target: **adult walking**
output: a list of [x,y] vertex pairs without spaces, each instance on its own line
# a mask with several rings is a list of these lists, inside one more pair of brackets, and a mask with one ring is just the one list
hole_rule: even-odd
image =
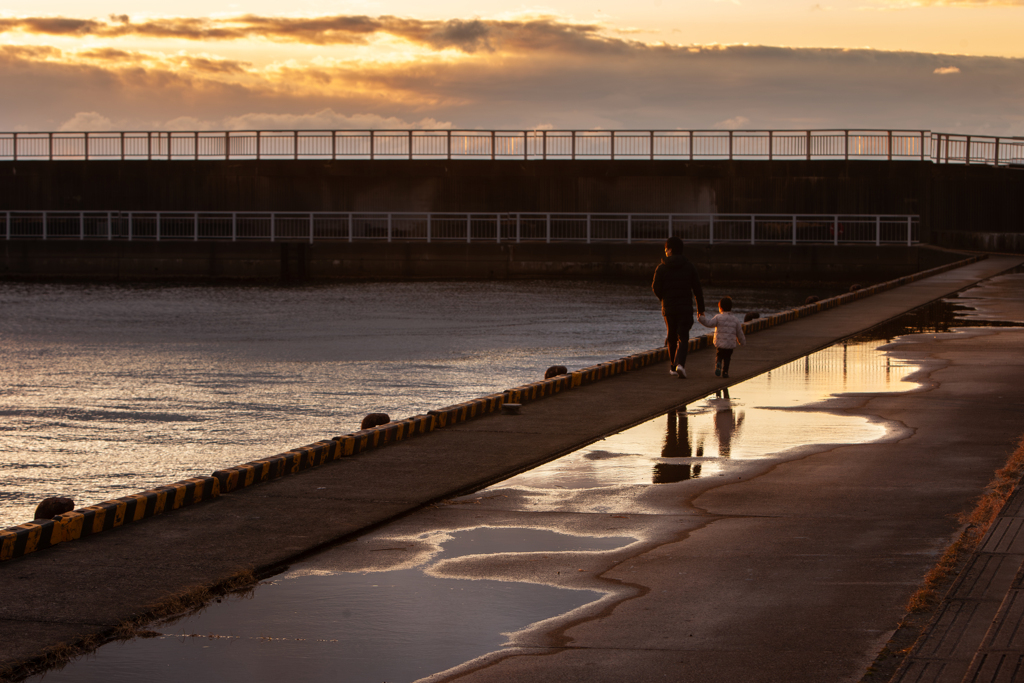
[[684,246],[681,238],[673,236],[667,239],[664,246],[665,256],[655,271],[652,289],[661,302],[661,307],[667,330],[666,344],[668,348],[670,364],[670,375],[681,379],[686,378],[685,366],[688,347],[689,331],[694,321],[693,304],[695,300],[698,314],[704,314],[705,307],[702,288],[695,267],[683,254]]

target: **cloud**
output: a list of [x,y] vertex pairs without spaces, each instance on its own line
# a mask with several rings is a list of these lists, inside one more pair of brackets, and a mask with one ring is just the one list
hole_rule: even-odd
[[143,55],[123,50],[108,47],[104,48],[89,49],[78,52],[78,56],[84,59],[104,61],[114,61],[118,62],[135,61],[142,61]]
[[960,69],[955,66],[948,66],[944,67],[938,67],[933,70],[933,73],[943,75],[960,73]]
[[0,18],[0,33],[17,32],[32,34],[81,36],[88,35],[94,35],[103,29],[106,24],[102,22],[59,17],[30,17],[26,18]]
[[251,63],[234,60],[219,59],[201,56],[182,55],[170,60],[179,64],[190,71],[194,71],[231,76],[244,73],[251,67]]
[[544,17],[521,21],[480,20],[421,20],[395,17],[337,16],[307,18],[265,17],[251,14],[232,18],[167,18],[132,22],[128,16],[111,16],[109,20],[33,17],[0,19],[0,32],[70,37],[177,39],[192,41],[231,41],[260,39],[265,41],[317,45],[364,45],[373,37],[388,36],[402,39],[433,50],[455,49],[467,53],[501,50],[552,49],[561,44],[576,48],[582,44],[614,45],[624,41],[601,37],[597,24],[575,24]]
[[63,52],[59,49],[47,46],[0,45],[0,60],[20,61],[21,60],[43,60],[52,58],[57,59],[63,56]]
[[748,127],[751,122],[746,116],[737,116],[732,118],[718,122],[713,125],[713,128],[717,129],[732,130]]
[[108,118],[94,111],[89,112],[79,112],[73,117],[62,124],[56,129],[60,131],[105,131],[116,130],[118,127]]
[[[248,113],[214,120],[204,119],[193,116],[180,116],[159,123],[160,130],[183,131],[290,130],[444,130],[452,128],[451,123],[439,121],[429,117],[414,121],[371,114],[343,115],[328,107],[317,112],[301,114]],[[79,112],[56,128],[60,131],[97,131],[136,130],[140,128],[124,120],[115,121],[95,111]],[[149,129],[153,126],[141,126]]]
[[417,129],[432,130],[453,128],[451,122],[441,122],[429,117],[412,122],[396,117],[386,117],[374,114],[342,115],[328,108],[309,114],[283,114],[249,113],[238,116],[226,117],[219,129],[234,130],[270,130],[274,129],[289,130],[337,130],[344,129],[367,130],[396,130]]
[[205,121],[193,116],[179,116],[163,123],[160,127],[162,130],[173,131],[197,131],[214,130],[220,128],[212,122]]
[[[0,107],[0,130],[57,129],[88,113],[129,129],[479,128],[484,129],[735,129],[756,124],[760,129],[871,128],[1024,135],[1024,59],[941,55],[870,50],[802,49],[756,46],[652,45],[603,36],[597,27],[562,23],[546,18],[507,22],[430,22],[384,17],[361,22],[331,23],[331,31],[343,26],[349,36],[372,35],[382,26],[437,50],[381,59],[368,48],[347,49],[342,57],[311,49],[309,57],[260,65],[216,54],[216,43],[202,43],[203,53],[98,47],[79,50],[40,46],[0,46],[0,90],[20,93]],[[312,19],[288,29],[323,37],[330,32]],[[948,74],[951,61],[972,78],[930,78],[932,74]],[[443,50],[441,46],[457,46],[458,55]]]

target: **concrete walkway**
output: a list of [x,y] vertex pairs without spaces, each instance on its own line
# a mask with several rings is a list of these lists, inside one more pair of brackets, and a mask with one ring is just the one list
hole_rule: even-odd
[[[469,680],[560,680],[827,681],[858,680],[900,618],[907,598],[957,529],[950,516],[967,508],[1008,456],[1023,429],[1024,367],[1021,330],[976,329],[958,334],[915,338],[893,353],[927,361],[928,389],[908,394],[861,397],[846,409],[904,425],[893,440],[809,454],[744,481],[708,489],[690,503],[692,512],[673,540],[604,570],[601,577],[644,587],[643,594],[539,639],[532,652],[500,657],[458,674]],[[99,637],[189,589],[215,585],[242,571],[264,572],[437,500],[475,489],[708,394],[726,383],[711,374],[711,351],[692,355],[687,381],[671,380],[664,366],[632,372],[526,406],[521,416],[492,416],[158,517],[0,564],[0,668],[39,656],[47,647]],[[993,258],[753,335],[734,365],[733,384],[1020,264],[1021,257]],[[992,302],[996,318],[1007,303]]]
[[[948,592],[934,617],[893,678],[893,683],[1007,683],[1024,679],[1024,522],[1024,486],[1019,485],[989,530],[980,547],[972,556]],[[967,293],[966,303],[977,308],[982,318],[1024,320],[1024,274],[983,284]],[[1019,429],[1024,435],[1024,401],[1019,394],[1003,394],[999,385],[993,385],[989,401],[1004,401],[1017,417],[1009,419],[1008,430]],[[1020,343],[1016,355],[1008,360],[992,355],[976,362],[995,365],[998,371],[1000,361],[1007,362],[1006,371],[1014,377],[1011,366],[1021,366]]]

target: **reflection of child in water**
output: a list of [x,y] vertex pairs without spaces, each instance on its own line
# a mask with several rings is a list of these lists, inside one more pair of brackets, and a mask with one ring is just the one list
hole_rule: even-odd
[[732,306],[732,298],[727,296],[719,301],[719,314],[709,319],[705,314],[699,315],[698,320],[704,327],[715,328],[714,339],[714,344],[716,348],[716,366],[715,375],[727,378],[732,354],[734,349],[745,342],[745,336],[742,329],[742,322],[731,314]]
[[716,409],[714,420],[714,425],[718,441],[719,457],[731,457],[731,442],[734,436],[737,436],[745,418],[742,412],[737,417],[733,410],[728,387],[716,390],[715,399],[711,401]]
[[733,436],[737,434],[744,421],[744,416],[741,412],[738,419],[731,407],[724,410],[717,410],[714,417],[714,424],[719,444],[719,457],[730,457],[731,453],[731,443]]

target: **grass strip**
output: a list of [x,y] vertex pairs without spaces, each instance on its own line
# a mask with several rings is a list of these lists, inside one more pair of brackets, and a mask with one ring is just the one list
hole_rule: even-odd
[[947,548],[936,564],[925,576],[921,585],[909,599],[906,606],[907,614],[900,622],[894,634],[863,677],[860,683],[875,683],[889,680],[911,650],[931,620],[944,595],[950,588],[961,571],[981,545],[987,533],[1024,477],[1024,436],[1022,436],[1015,450],[1001,469],[997,470],[993,479],[987,486],[972,509],[959,515],[958,520],[962,527],[959,535]]

